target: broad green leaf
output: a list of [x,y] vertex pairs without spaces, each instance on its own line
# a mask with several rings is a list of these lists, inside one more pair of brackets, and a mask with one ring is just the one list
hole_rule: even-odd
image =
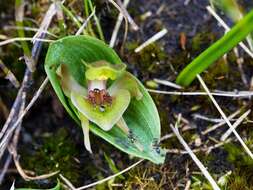
[[[103,119],[104,113],[94,113],[94,107],[86,102],[83,94],[74,94],[71,99],[65,95],[61,86],[60,78],[57,74],[57,69],[60,65],[64,65],[75,80],[80,85],[87,89],[87,82],[85,79],[85,74],[88,67],[84,65],[87,64],[102,61],[121,66],[122,62],[114,50],[103,42],[95,38],[87,36],[69,36],[54,42],[49,47],[45,63],[45,70],[55,91],[61,102],[67,111],[76,122],[81,125],[79,113],[83,113],[85,117],[91,121],[89,127],[90,131],[99,136],[119,149],[129,154],[150,160],[155,163],[163,163],[165,158],[165,152],[158,147],[157,142],[159,142],[160,136],[160,122],[158,113],[155,104],[145,88],[134,76],[128,73],[122,80],[110,81],[111,87],[110,91],[114,93],[121,99],[120,104],[125,105],[130,97],[129,92],[132,97],[129,105],[123,115],[122,121],[126,122],[127,125],[131,132],[132,133],[128,134],[115,125],[111,128],[110,124],[117,122],[119,114],[115,112],[123,112],[120,107],[113,111],[115,115],[108,115],[107,119],[112,121],[109,122]],[[105,122],[109,123],[105,129],[101,128],[101,121],[103,127]],[[120,90],[113,89],[114,81],[116,88]],[[132,87],[136,87],[136,90],[132,90]],[[91,142],[91,147],[94,142]],[[124,97],[126,100],[122,101]]]
[[212,45],[197,57],[188,65],[182,70],[176,80],[177,83],[184,86],[188,86],[195,78],[197,74],[199,74],[209,67],[209,66],[230,50],[247,37],[248,34],[253,31],[253,11],[249,13],[242,19],[227,33],[221,38]]

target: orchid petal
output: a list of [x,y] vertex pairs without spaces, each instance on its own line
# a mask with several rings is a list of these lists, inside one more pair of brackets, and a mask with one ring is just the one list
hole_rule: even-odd
[[123,75],[120,77],[109,87],[108,92],[111,94],[113,94],[117,92],[117,90],[122,89],[128,90],[130,92],[131,96],[131,97],[135,97],[138,100],[140,100],[143,96],[139,88],[139,86],[134,76],[127,72],[125,72],[124,75]]
[[87,95],[87,91],[84,87],[79,84],[78,83],[70,74],[68,70],[66,65],[62,64],[58,67],[57,72],[57,74],[60,76],[61,80],[61,84],[63,91],[64,92],[66,96],[70,97],[70,92],[73,91],[76,93],[78,93],[86,96]]
[[83,62],[87,68],[86,72],[85,73],[86,79],[91,80],[105,80],[109,79],[114,80],[119,76],[121,75],[124,70],[125,72],[126,65],[122,63],[116,64],[111,64],[105,61],[101,60],[102,61],[99,61],[91,63],[87,63],[83,61]]
[[80,112],[92,122],[99,126],[101,128],[106,131],[110,130],[119,120],[120,119],[127,108],[130,102],[130,93],[126,90],[120,90],[113,96],[113,100],[111,105],[106,107],[105,111],[101,111],[92,105],[89,100],[82,96],[74,92],[71,92],[71,100],[74,105],[78,110]]
[[84,145],[87,150],[91,153],[92,153],[90,142],[89,133],[89,121],[85,116],[84,117],[82,113],[79,113],[79,117],[81,121],[81,126],[83,131],[84,137]]

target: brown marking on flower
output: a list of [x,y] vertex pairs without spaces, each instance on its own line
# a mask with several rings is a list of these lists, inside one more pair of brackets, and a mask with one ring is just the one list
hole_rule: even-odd
[[100,107],[100,111],[102,112],[104,111],[106,106],[112,104],[112,98],[109,94],[105,89],[100,90],[100,89],[95,88],[95,89],[89,91],[88,95],[88,99],[92,105],[93,104],[94,106],[98,106]]

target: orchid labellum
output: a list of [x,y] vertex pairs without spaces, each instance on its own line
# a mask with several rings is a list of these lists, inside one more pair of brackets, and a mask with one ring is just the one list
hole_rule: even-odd
[[114,51],[103,42],[95,38],[88,36],[69,36],[61,39],[51,44],[46,57],[45,69],[53,87],[61,102],[72,118],[82,127],[84,135],[84,143],[87,150],[92,153],[91,144],[89,137],[89,131],[101,137],[116,147],[125,152],[132,155],[150,160],[156,163],[163,163],[165,155],[163,150],[156,145],[160,138],[160,122],[158,112],[152,99],[144,87],[133,75],[126,71],[126,66]]

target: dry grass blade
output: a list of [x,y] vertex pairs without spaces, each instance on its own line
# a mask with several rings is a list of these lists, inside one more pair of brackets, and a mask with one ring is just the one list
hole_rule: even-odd
[[[4,25],[3,30],[12,30],[10,29],[18,30],[23,29],[21,30],[30,31],[37,32],[41,29],[37,28],[30,27],[24,26],[26,27],[14,26],[5,26]],[[58,38],[58,36],[46,30],[42,30],[42,32],[48,34],[50,36],[55,37],[53,38]]]
[[184,140],[182,136],[180,134],[178,128],[178,124],[180,120],[180,118],[177,123],[176,123],[174,128],[171,124],[170,126],[172,130],[177,137],[179,141],[184,147],[185,149],[199,168],[203,174],[209,182],[214,190],[220,190],[219,186],[217,184],[205,167],[193,152]]
[[117,3],[121,9],[124,14],[125,16],[126,14],[127,19],[131,26],[135,31],[140,29],[139,28],[138,26],[134,21],[128,12],[125,7],[122,3],[121,0],[116,0],[117,2]]
[[71,190],[75,190],[76,189],[72,183],[66,178],[61,174],[59,174],[59,175],[62,180]]
[[58,173],[60,172],[58,171],[47,174],[45,174],[38,176],[28,176],[22,168],[19,162],[19,156],[16,151],[16,147],[15,149],[11,144],[9,147],[9,152],[12,154],[15,165],[19,173],[22,177],[24,180],[28,181],[33,180],[37,180],[46,179],[51,177],[57,174]]
[[[19,41],[31,41],[35,39],[27,37],[23,38],[15,37],[16,38],[11,38],[0,42],[0,46],[6,45],[12,43]],[[40,38],[36,38],[36,41],[48,42],[51,43],[49,42],[53,42],[56,40],[44,39]]]
[[[117,37],[118,32],[124,17],[124,15],[120,12],[118,16],[117,21],[114,28],[111,38],[109,45],[110,47],[114,47]],[[130,1],[130,0],[124,0],[123,5],[126,9],[128,5]]]
[[118,9],[119,12],[123,15],[125,22],[125,28],[123,40],[122,44],[122,48],[127,38],[128,30],[128,20],[127,16],[123,10],[122,10],[120,6],[118,6],[118,4],[113,1],[115,0],[108,0],[114,7]]
[[[251,98],[249,97],[253,96],[253,92],[251,91],[242,91],[236,92],[230,91],[224,92],[226,91],[217,91],[213,92],[210,92],[211,95],[216,96],[226,97],[237,98]],[[151,89],[147,89],[149,92],[154,93],[161,94],[172,95],[189,96],[208,96],[208,93],[206,92],[189,92],[171,91],[164,91]]]
[[[233,129],[237,129],[235,128],[240,125],[243,120],[250,114],[251,110],[249,110],[247,111],[235,121],[233,125]],[[232,129],[230,127],[221,137],[221,141],[225,141],[230,135],[232,133]]]
[[0,174],[0,184],[2,184],[6,173],[10,165],[12,160],[12,156],[9,154],[5,161],[4,165]]
[[0,152],[1,154],[0,153],[1,156],[3,152],[5,149],[7,143],[8,145],[8,143],[7,139],[11,136],[13,132],[16,128],[18,125],[22,120],[25,115],[29,110],[38,98],[41,93],[45,87],[48,82],[48,78],[46,78],[43,82],[39,89],[38,90],[35,94],[32,99],[22,113],[13,125],[12,125],[10,130],[8,130],[1,140],[0,145]]
[[[210,127],[201,133],[203,134],[201,135],[205,135],[211,132],[212,131],[213,131],[222,126],[227,123],[226,122],[223,118],[223,122],[222,120],[221,122]],[[241,109],[238,110],[230,115],[228,117],[229,120],[233,119],[235,117],[241,113]]]
[[152,43],[153,43],[161,38],[165,35],[166,35],[168,31],[166,30],[168,29],[163,28],[165,29],[163,29],[154,35],[138,47],[134,50],[136,54],[137,53],[140,52],[140,51]]
[[33,36],[33,43],[38,40],[36,39],[39,38],[44,32],[42,31],[47,31],[48,28],[51,22],[53,17],[57,12],[60,9],[58,4],[59,2],[57,1],[53,3],[50,6],[43,19],[39,29],[37,33]]
[[103,179],[96,182],[92,183],[88,185],[83,186],[76,189],[77,190],[81,190],[89,188],[105,182],[110,180],[111,179],[116,177],[126,172],[140,164],[140,163],[144,161],[143,159],[141,160],[140,160],[137,162],[133,164],[127,168],[115,174]]
[[181,89],[183,88],[179,85],[166,80],[156,79],[155,77],[154,81],[159,84],[171,87],[177,89]]
[[0,62],[0,67],[4,73],[5,74],[5,78],[9,80],[17,89],[20,85],[19,81],[17,80],[15,76],[5,65],[2,61],[1,59]]
[[218,104],[214,98],[211,94],[209,90],[204,82],[200,76],[201,75],[197,75],[197,77],[205,91],[207,92],[209,97],[212,101],[215,106],[219,112],[230,128],[236,137],[243,147],[247,153],[251,158],[252,159],[253,159],[253,155],[249,148],[247,146],[244,142],[240,136],[236,131],[233,126],[230,122],[229,120]]
[[87,25],[90,20],[95,14],[95,7],[94,9],[87,19],[86,19],[82,25],[76,33],[75,35],[80,35]]

